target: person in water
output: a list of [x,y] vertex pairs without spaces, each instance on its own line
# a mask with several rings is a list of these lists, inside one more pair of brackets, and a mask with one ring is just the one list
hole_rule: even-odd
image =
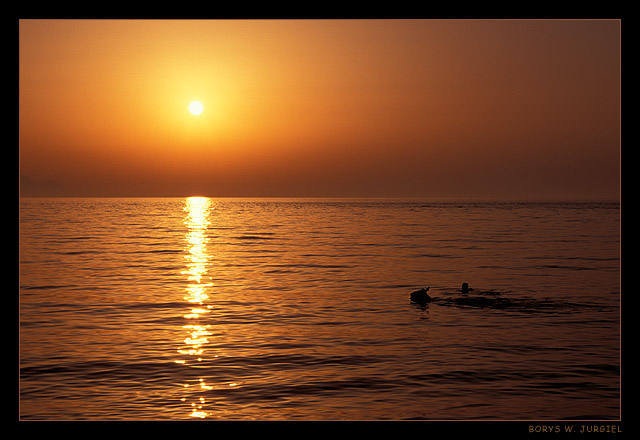
[[469,287],[468,283],[464,282],[462,285],[461,289],[462,293],[467,293],[471,291],[473,291],[473,289]]

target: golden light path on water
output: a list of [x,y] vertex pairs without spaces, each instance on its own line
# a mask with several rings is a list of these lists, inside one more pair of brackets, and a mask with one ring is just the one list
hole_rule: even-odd
[[[184,209],[186,213],[185,221],[188,231],[185,237],[188,251],[186,269],[182,274],[187,276],[188,283],[185,290],[187,294],[183,297],[189,305],[189,310],[184,316],[188,323],[183,326],[186,333],[183,346],[177,352],[182,356],[174,362],[181,364],[187,364],[201,362],[205,347],[208,342],[208,337],[212,335],[209,325],[202,324],[200,318],[209,313],[212,306],[205,304],[209,298],[207,291],[214,285],[206,278],[210,257],[207,252],[207,228],[209,224],[209,215],[211,208],[210,199],[203,197],[188,197]],[[192,417],[203,418],[208,414],[202,410],[202,406],[206,403],[205,398],[201,396],[190,403]],[[213,388],[206,384],[202,376],[196,386],[205,391]],[[182,401],[186,402],[187,398],[183,396]],[[184,383],[185,388],[192,386]]]

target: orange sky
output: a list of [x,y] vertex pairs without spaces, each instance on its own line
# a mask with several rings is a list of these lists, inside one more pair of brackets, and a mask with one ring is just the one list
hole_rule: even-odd
[[[20,20],[20,172],[35,180],[53,179],[80,196],[332,196],[534,198],[618,198],[620,165],[620,22],[616,20],[574,21],[544,20],[227,20]],[[196,117],[187,110],[192,99],[203,102],[204,112]]]

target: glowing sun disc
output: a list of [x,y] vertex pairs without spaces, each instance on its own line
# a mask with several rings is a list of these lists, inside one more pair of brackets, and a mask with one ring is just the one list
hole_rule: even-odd
[[203,110],[203,106],[201,102],[197,101],[192,101],[189,105],[189,110],[193,115],[197,115],[201,114]]

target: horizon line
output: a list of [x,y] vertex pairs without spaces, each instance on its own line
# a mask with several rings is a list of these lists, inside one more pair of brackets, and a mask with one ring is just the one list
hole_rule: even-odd
[[622,198],[592,197],[526,197],[521,198],[511,197],[464,196],[376,196],[372,195],[366,196],[333,196],[329,195],[319,196],[291,196],[281,195],[267,196],[249,195],[237,196],[192,194],[179,196],[177,195],[18,195],[18,199],[47,199],[51,198],[56,199],[85,199],[108,198],[166,198],[183,199],[199,197],[214,199],[337,199],[352,200],[356,199],[383,200],[410,200],[459,201],[481,201],[504,202],[616,202],[620,203]]

